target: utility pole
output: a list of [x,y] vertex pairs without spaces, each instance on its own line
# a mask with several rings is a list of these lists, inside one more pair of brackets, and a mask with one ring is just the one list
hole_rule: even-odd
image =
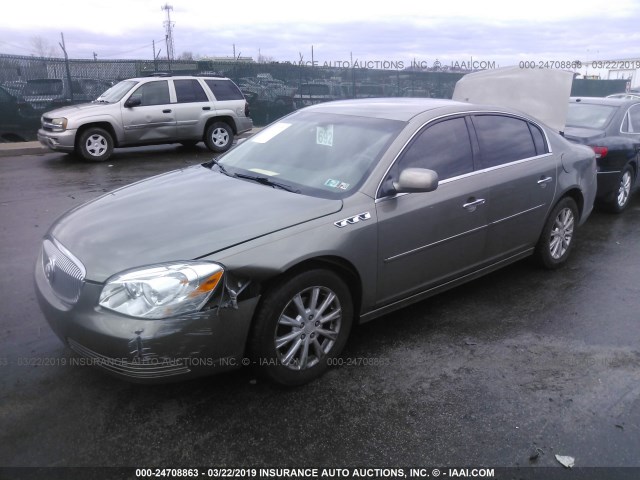
[[98,53],[94,52],[93,53],[94,62],[97,61],[97,54]]
[[165,27],[165,34],[167,53],[167,59],[169,63],[175,58],[174,51],[174,45],[172,32],[175,22],[171,21],[170,13],[173,9],[172,5],[166,4],[160,8],[166,12],[167,18],[163,23]]

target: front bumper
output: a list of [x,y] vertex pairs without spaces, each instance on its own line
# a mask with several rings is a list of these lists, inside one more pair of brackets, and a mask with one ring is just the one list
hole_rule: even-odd
[[74,364],[97,366],[122,379],[139,383],[162,383],[232,370],[241,367],[251,320],[259,297],[238,302],[238,309],[216,306],[208,310],[166,319],[154,320],[144,320],[120,315],[98,306],[98,299],[102,288],[101,284],[85,282],[77,303],[70,306],[61,301],[52,290],[45,275],[40,254],[35,269],[35,289],[40,307],[52,329],[63,342],[83,358]]
[[75,142],[76,130],[66,130],[63,132],[50,132],[39,128],[37,135],[38,141],[44,146],[55,151],[59,151],[70,152],[74,150],[75,146]]

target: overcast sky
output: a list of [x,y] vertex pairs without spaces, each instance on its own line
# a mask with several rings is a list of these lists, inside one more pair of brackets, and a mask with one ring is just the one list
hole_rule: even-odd
[[[423,2],[400,0],[363,4],[341,0],[298,1],[254,1],[168,0],[173,9],[175,55],[188,51],[198,56],[232,56],[235,43],[236,53],[257,59],[259,53],[275,60],[297,62],[302,54],[304,61],[310,61],[312,44],[314,49],[314,59],[320,63],[356,60],[404,62],[405,66],[414,59],[432,64],[436,59],[443,63],[477,60],[494,61],[501,66],[514,65],[520,61],[618,59],[640,57],[640,2],[631,0],[583,0],[573,3],[556,0],[539,0],[524,2],[446,0]],[[92,58],[95,51],[101,59],[135,58],[152,59],[152,41],[166,55],[164,23],[166,13],[160,8],[167,0],[84,0],[80,1],[16,0],[4,3],[0,21],[0,53],[24,55],[36,54],[32,39],[39,36],[60,56],[60,32],[64,32],[69,58]]]

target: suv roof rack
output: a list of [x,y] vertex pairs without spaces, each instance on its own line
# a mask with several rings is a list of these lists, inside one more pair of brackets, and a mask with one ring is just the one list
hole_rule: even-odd
[[146,76],[153,77],[168,77],[173,76],[173,73],[171,72],[153,72]]

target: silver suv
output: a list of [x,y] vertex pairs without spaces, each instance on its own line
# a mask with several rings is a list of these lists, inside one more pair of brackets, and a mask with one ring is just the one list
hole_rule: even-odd
[[65,107],[48,112],[42,116],[38,139],[42,144],[55,151],[76,152],[87,160],[102,161],[110,157],[114,147],[136,146],[169,143],[192,145],[202,141],[214,152],[224,152],[231,147],[235,135],[249,130],[253,127],[248,105],[240,89],[228,78],[210,77],[176,76],[135,78],[122,81],[110,88],[93,102]]

